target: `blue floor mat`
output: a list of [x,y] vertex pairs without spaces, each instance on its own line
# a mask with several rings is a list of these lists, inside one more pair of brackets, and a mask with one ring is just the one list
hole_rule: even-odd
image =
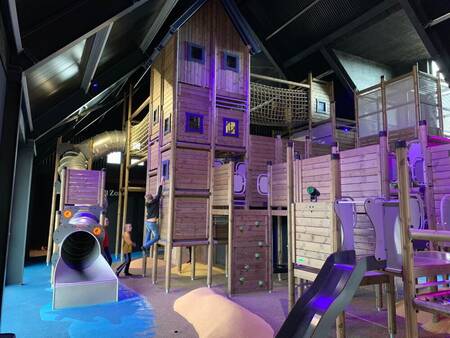
[[52,293],[49,281],[50,268],[43,264],[37,264],[25,268],[24,284],[5,287],[1,324],[0,328],[1,332],[11,332],[16,334],[18,338],[63,337],[90,337],[99,338],[106,337],[110,338],[119,337],[151,337],[155,335],[154,320],[154,313],[150,304],[141,296],[132,290],[122,285],[119,286],[119,302],[90,306],[56,310],[51,309]]

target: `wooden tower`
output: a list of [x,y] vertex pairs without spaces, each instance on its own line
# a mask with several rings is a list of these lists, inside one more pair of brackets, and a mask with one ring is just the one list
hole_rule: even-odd
[[[164,189],[160,223],[161,233],[160,244],[165,246],[166,268],[166,292],[170,287],[170,276],[172,248],[190,246],[195,250],[195,246],[208,245],[208,266],[212,266],[212,224],[211,220],[213,169],[216,156],[245,159],[249,136],[249,109],[250,51],[219,0],[211,0],[206,2],[173,34],[152,65],[150,78],[151,82],[149,132],[147,192],[154,193],[162,175],[166,180]],[[153,268],[153,280],[156,281],[156,269]],[[208,286],[212,275],[208,274]]]

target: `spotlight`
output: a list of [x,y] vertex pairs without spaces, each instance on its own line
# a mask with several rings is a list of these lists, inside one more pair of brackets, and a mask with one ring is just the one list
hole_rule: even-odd
[[307,192],[310,196],[310,201],[313,202],[317,202],[317,199],[319,195],[320,197],[320,192],[314,187],[310,186],[307,188]]

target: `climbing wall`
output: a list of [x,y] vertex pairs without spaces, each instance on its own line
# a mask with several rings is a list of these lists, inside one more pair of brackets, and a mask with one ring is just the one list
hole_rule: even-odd
[[231,293],[240,293],[261,290],[268,290],[270,286],[270,241],[268,225],[268,218],[266,210],[253,210],[235,209],[234,216],[232,234],[232,261],[230,274],[231,282]]

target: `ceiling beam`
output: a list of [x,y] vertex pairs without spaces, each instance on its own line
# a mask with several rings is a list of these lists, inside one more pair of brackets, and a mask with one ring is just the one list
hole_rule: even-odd
[[84,1],[75,7],[63,13],[59,16],[45,22],[29,31],[22,33],[23,59],[32,60],[22,66],[28,72],[38,67],[53,57],[62,53],[68,50],[82,41],[87,39],[129,13],[137,9],[150,0],[144,0],[134,1],[132,5],[130,0],[98,0],[94,1]]
[[290,19],[277,28],[277,29],[267,36],[265,39],[267,41],[273,37],[289,25],[300,17],[310,9],[322,0],[313,0],[310,4],[305,7],[299,12]]
[[445,21],[449,19],[450,19],[450,12],[441,16],[430,21],[425,27],[426,28],[432,27]]
[[351,78],[348,74],[340,61],[332,49],[322,46],[320,50],[322,54],[332,69],[344,86],[351,90],[353,93],[357,89],[355,84]]
[[[35,127],[35,136],[40,137],[56,124],[72,115],[87,102],[91,100],[94,97],[82,89],[79,89],[71,94],[63,101],[53,107],[49,110],[38,115],[39,117],[34,121]],[[129,75],[144,63],[146,59],[145,55],[138,49],[130,54],[121,61],[117,63],[112,67],[96,77],[95,76],[93,81],[97,82],[100,89],[103,89],[103,92]]]
[[283,64],[284,68],[288,68],[296,64],[305,58],[320,50],[322,46],[326,46],[338,39],[346,35],[352,31],[365,24],[384,12],[394,7],[398,6],[398,0],[386,0],[379,4],[380,5],[375,6],[354,20],[343,26],[329,35],[325,37],[320,41],[303,50],[295,55],[291,57]]
[[93,78],[95,74],[102,55],[107,41],[113,25],[112,21],[108,26],[97,32],[93,38],[92,46],[85,45],[86,54],[83,50],[83,55],[81,63],[82,65],[83,77],[81,83],[81,87],[86,94],[88,92]]
[[[441,38],[437,34],[432,28],[426,30],[426,23],[428,20],[423,9],[418,1],[398,0],[402,8],[405,12],[411,23],[415,29],[425,47],[429,53],[432,59],[438,62],[441,70],[447,81],[450,76],[449,68],[450,62],[450,56],[446,50],[447,44],[442,42]],[[410,3],[413,2],[414,6]]]
[[23,51],[22,43],[19,24],[18,17],[17,13],[16,0],[8,0],[9,15],[10,17],[13,34],[17,53],[19,53]]
[[155,20],[154,20],[152,25],[145,35],[140,44],[140,48],[144,53],[148,49],[150,45],[168,17],[171,12],[178,2],[178,0],[167,0],[159,11],[159,13]]

